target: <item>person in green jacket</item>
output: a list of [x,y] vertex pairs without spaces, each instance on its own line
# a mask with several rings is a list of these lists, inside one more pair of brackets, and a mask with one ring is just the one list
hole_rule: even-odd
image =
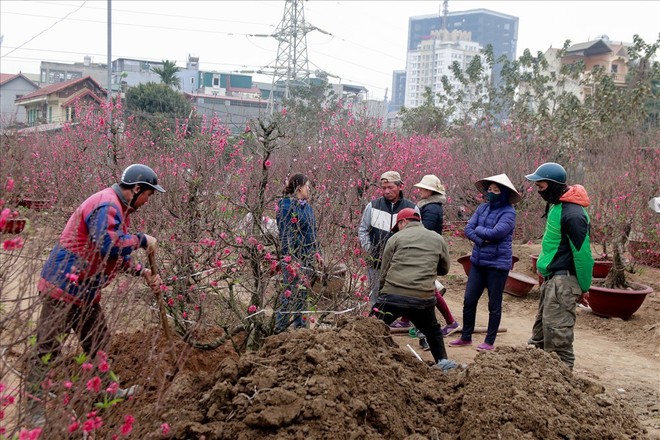
[[591,284],[594,261],[592,256],[590,244],[590,220],[585,208],[591,204],[585,188],[580,185],[567,186],[565,169],[557,163],[549,162],[539,166],[535,172],[526,176],[528,180],[533,181],[537,188],[539,195],[547,202],[545,214],[547,218],[545,230],[542,241],[542,248],[537,261],[537,269],[543,279],[537,315],[532,332],[532,336],[528,343],[549,352],[554,352],[571,370],[574,366],[575,358],[573,347],[577,303],[582,301]]

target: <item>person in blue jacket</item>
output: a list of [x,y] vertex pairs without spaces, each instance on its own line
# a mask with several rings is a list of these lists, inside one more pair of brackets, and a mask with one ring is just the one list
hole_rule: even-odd
[[471,346],[478,301],[484,290],[488,289],[488,300],[489,319],[485,341],[477,346],[477,350],[482,351],[493,350],[501,318],[503,293],[508,274],[512,266],[512,249],[513,233],[516,221],[516,211],[512,205],[520,201],[521,197],[505,173],[479,180],[475,184],[479,190],[485,192],[487,202],[480,205],[469,221],[465,229],[466,237],[473,242],[473,251],[470,259],[471,265],[464,297],[463,318],[463,326],[460,338],[448,343],[452,347]]
[[318,242],[316,221],[312,207],[308,202],[309,194],[309,180],[304,174],[294,174],[289,179],[284,192],[284,197],[278,201],[277,221],[282,259],[281,263],[283,284],[279,300],[280,306],[277,313],[275,332],[282,332],[293,323],[294,328],[299,328],[305,326],[302,314],[296,312],[302,311],[307,299],[307,289],[315,272],[316,263],[321,262],[320,247]]

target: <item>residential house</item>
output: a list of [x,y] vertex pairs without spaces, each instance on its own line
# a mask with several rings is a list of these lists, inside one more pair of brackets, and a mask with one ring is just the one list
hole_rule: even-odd
[[0,125],[3,129],[17,125],[21,125],[27,123],[27,113],[23,107],[16,106],[15,101],[39,89],[38,85],[19,72],[18,74],[0,74]]
[[[593,92],[593,84],[590,77],[594,69],[602,68],[606,74],[611,75],[615,85],[622,87],[626,85],[626,77],[628,73],[628,65],[629,57],[627,51],[630,44],[610,41],[607,36],[595,40],[571,45],[564,53],[561,49],[549,47],[543,55],[548,66],[543,74],[549,77],[553,76],[546,85],[548,91],[552,91],[555,96],[559,96],[565,93],[572,94],[582,102]],[[582,61],[584,67],[581,74],[575,79],[561,74],[562,66],[574,64]],[[533,90],[526,83],[521,83],[517,95],[517,100],[526,95],[533,94]],[[546,94],[546,104],[551,113],[555,107],[555,103],[551,98],[550,94]],[[529,98],[528,107],[537,111],[539,103]]]
[[243,132],[248,121],[266,114],[268,110],[268,99],[248,98],[237,96],[228,96],[219,94],[205,93],[196,93],[194,94],[184,93],[184,96],[193,104],[198,114],[211,118],[216,117],[220,118],[223,124],[231,129],[232,134],[239,134]]
[[24,107],[27,113],[27,125],[52,124],[61,124],[75,120],[75,107],[77,103],[88,104],[86,103],[99,104],[106,99],[107,91],[95,80],[89,76],[60,83],[52,84],[28,94],[16,100],[16,105]]
[[[625,86],[626,76],[628,72],[628,64],[629,59],[627,49],[631,45],[621,42],[611,42],[607,36],[603,36],[596,40],[576,44],[569,47],[561,58],[561,65],[572,64],[580,61],[584,63],[584,69],[585,75],[597,68],[603,68],[605,73],[611,74],[615,85],[620,86]],[[585,84],[582,89],[579,96],[582,100],[592,92],[592,88],[590,84]]]
[[85,56],[83,62],[70,63],[66,63],[46,61],[42,61],[40,67],[40,86],[51,84],[60,83],[89,76],[95,79],[98,83],[102,84],[107,81],[107,65],[102,63],[93,63],[91,56]]

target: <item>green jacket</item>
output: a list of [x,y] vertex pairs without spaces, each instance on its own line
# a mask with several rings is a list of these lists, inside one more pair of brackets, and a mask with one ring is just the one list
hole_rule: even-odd
[[402,230],[393,235],[388,241],[383,252],[380,285],[380,295],[396,295],[405,296],[417,299],[435,299],[435,281],[438,275],[444,275],[448,273],[450,266],[449,252],[446,244],[441,235],[424,227],[421,222],[409,222]]
[[559,204],[550,207],[542,242],[542,248],[537,261],[537,269],[542,276],[546,277],[557,271],[568,270],[571,274],[575,274],[582,291],[587,292],[591,284],[594,261],[591,251],[590,240],[590,219],[585,209],[590,203],[585,189],[580,185],[573,185],[561,198]]

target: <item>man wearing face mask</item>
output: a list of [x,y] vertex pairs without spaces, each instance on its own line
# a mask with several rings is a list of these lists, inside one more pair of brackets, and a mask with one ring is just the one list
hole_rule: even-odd
[[542,242],[542,248],[537,261],[537,270],[544,279],[536,318],[529,343],[548,352],[555,352],[571,370],[575,360],[573,347],[576,306],[590,287],[594,262],[590,246],[590,220],[585,208],[590,204],[586,189],[580,185],[567,186],[565,169],[557,163],[549,162],[539,166],[535,172],[526,176],[528,180],[533,181],[537,188],[539,195],[547,202],[544,216],[547,220]]

